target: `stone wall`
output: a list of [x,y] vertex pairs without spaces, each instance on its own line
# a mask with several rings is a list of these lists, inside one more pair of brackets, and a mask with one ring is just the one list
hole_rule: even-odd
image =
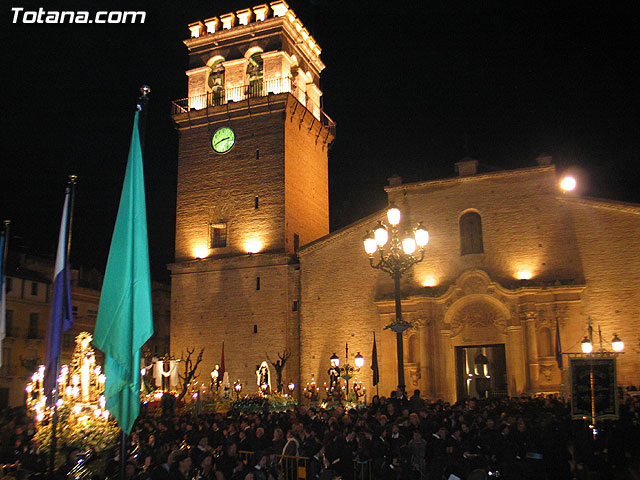
[[[640,246],[637,233],[640,229],[640,207],[617,208],[607,201],[600,206],[559,193],[554,166],[541,167],[390,187],[386,188],[390,198],[404,212],[407,228],[422,220],[431,235],[424,260],[403,277],[403,313],[410,321],[422,324],[420,344],[416,354],[425,365],[413,358],[409,369],[422,375],[417,385],[430,394],[451,400],[455,398],[454,346],[481,344],[487,340],[480,334],[457,338],[446,318],[448,308],[455,299],[452,288],[466,271],[484,272],[496,286],[483,293],[485,302],[493,298],[510,313],[504,326],[510,394],[561,390],[563,381],[550,348],[555,352],[555,319],[559,321],[563,352],[579,352],[579,341],[585,334],[588,315],[601,326],[607,343],[616,332],[626,341],[626,353],[619,359],[620,384],[639,383],[638,370],[637,332],[640,328]],[[387,395],[396,382],[395,336],[382,328],[394,319],[393,286],[390,276],[376,272],[370,267],[362,246],[362,236],[384,212],[358,222],[301,250],[302,315],[301,320],[301,382],[307,382],[313,373],[319,385],[326,380],[330,354],[344,355],[344,342],[349,340],[352,356],[359,349],[370,363],[372,332],[376,330],[381,377],[380,392]],[[460,254],[459,217],[469,210],[481,215],[484,253]],[[370,370],[366,367],[362,379],[370,382]],[[464,296],[482,293],[469,291]]]
[[[178,358],[189,349],[195,348],[196,354],[201,348],[205,348],[198,381],[206,381],[215,364],[220,363],[223,340],[225,344],[225,364],[232,384],[239,379],[245,387],[245,392],[256,392],[256,367],[268,356],[275,361],[277,352],[282,352],[286,349],[292,350],[298,329],[297,316],[291,314],[291,298],[296,296],[298,279],[294,264],[289,256],[264,254],[215,260],[211,259],[172,265],[172,303],[171,350]],[[293,376],[286,371],[287,378],[294,380]]]
[[[565,203],[570,211],[578,242],[573,246],[579,253],[586,280],[586,289],[583,305],[583,315],[584,319],[590,316],[595,325],[601,326],[605,348],[611,350],[610,342],[615,332],[625,343],[625,353],[618,358],[618,374],[620,384],[640,384],[640,205],[621,205],[611,202],[574,199],[568,198]],[[594,342],[594,350],[598,349],[597,336]],[[577,332],[572,336],[577,339]]]
[[[193,128],[186,128],[181,131],[179,150],[176,225],[176,261],[195,257],[194,249],[208,244],[208,234],[209,222],[228,221],[227,247],[208,251],[211,255],[246,253],[245,242],[255,237],[263,243],[263,251],[284,250],[284,135],[283,112],[276,110],[269,114],[252,117],[243,117]],[[236,145],[225,155],[216,154],[211,147],[211,137],[216,129],[224,125],[231,127],[236,134]],[[256,195],[258,199],[258,208],[254,208]]]
[[328,145],[333,139],[315,118],[292,97],[289,97],[285,127],[285,214],[286,245],[288,253],[294,253],[293,244],[294,233],[299,235],[300,247],[329,233],[328,153]]

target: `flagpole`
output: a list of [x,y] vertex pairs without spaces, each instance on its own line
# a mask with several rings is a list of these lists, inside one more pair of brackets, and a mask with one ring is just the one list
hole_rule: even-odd
[[11,220],[3,220],[4,228],[4,233],[5,239],[4,246],[2,254],[3,276],[6,276],[6,264],[8,252],[9,235],[10,229]]
[[377,382],[375,383],[376,389],[376,396],[380,397],[379,396],[379,369],[377,357],[377,348],[375,335],[375,331],[373,331],[374,344],[375,352],[375,358],[376,359],[372,358],[372,362],[375,361],[376,369],[374,372],[374,379],[375,381],[376,371],[377,373]]
[[[143,85],[140,89],[141,95],[138,100],[136,108],[140,112],[138,121],[140,148],[143,155],[143,160],[144,162],[145,139],[147,111],[147,107],[149,99],[148,95],[152,89],[147,85]],[[121,428],[120,468],[120,479],[125,479],[126,454],[126,440],[127,436],[125,430]],[[133,324],[129,327],[133,330]],[[132,331],[130,335],[134,335]]]
[[[55,376],[54,387],[52,393],[52,405],[53,411],[52,418],[51,439],[50,444],[51,448],[50,457],[50,472],[51,478],[54,478],[55,472],[55,460],[57,445],[57,435],[58,413],[57,400],[58,402],[58,387],[57,376],[60,367],[59,362],[60,360],[59,355],[55,360],[54,368]],[[77,179],[77,175],[69,175],[69,202],[67,224],[65,252],[66,251],[65,261],[68,265],[70,252],[73,214],[75,193],[75,187]],[[63,271],[65,275],[70,273],[65,264]],[[61,337],[59,341],[61,345]],[[60,347],[57,351],[60,352]]]
[[7,264],[9,237],[11,220],[7,219],[3,221],[4,227],[4,242],[0,267],[0,313],[1,330],[0,333],[0,366],[2,366],[2,344],[6,331],[6,298],[5,283]]
[[[4,279],[6,276],[7,261],[8,253],[9,237],[11,220],[7,219],[3,221],[4,227],[4,242],[2,256],[2,262],[0,271],[2,272],[2,277],[0,277],[0,288],[4,288]],[[6,293],[3,289],[0,293],[2,300],[6,302],[6,298],[5,297]],[[0,356],[0,366],[2,361]],[[0,319],[4,322],[4,318]],[[0,338],[0,343],[2,340]]]

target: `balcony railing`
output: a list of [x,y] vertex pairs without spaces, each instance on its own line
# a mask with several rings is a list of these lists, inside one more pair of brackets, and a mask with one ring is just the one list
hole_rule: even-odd
[[202,110],[208,107],[213,107],[254,98],[266,97],[271,94],[292,93],[298,100],[310,112],[326,127],[335,135],[335,123],[325,114],[317,103],[307,93],[303,92],[292,83],[289,77],[257,81],[247,85],[227,88],[208,93],[172,101],[172,114],[179,114]]

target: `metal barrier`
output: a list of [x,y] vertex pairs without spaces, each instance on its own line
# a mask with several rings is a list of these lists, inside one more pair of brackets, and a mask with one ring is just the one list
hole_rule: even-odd
[[245,465],[249,465],[253,455],[254,455],[254,452],[250,451],[245,451],[239,450],[237,453],[240,458]]
[[[277,480],[303,480],[308,478],[310,463],[311,459],[308,457],[272,454],[268,457],[272,460],[270,465],[276,473]],[[375,480],[373,468],[373,459],[361,461],[358,460],[354,461],[354,480]],[[250,451],[238,451],[238,454],[245,465],[252,465],[255,459],[253,458],[254,452]],[[425,478],[423,470],[419,478]]]
[[278,473],[278,479],[288,480],[305,479],[307,478],[308,465],[310,459],[307,457],[302,457],[279,455],[274,455],[275,459],[276,472]]
[[372,471],[373,471],[373,460],[367,460],[363,461],[354,461],[354,480],[372,480],[374,479]]
[[[278,480],[302,480],[307,479],[307,474],[309,467],[309,457],[291,456],[275,454],[270,454],[271,463],[271,467],[275,470]],[[254,452],[248,451],[238,451],[238,454],[245,465],[252,465]]]

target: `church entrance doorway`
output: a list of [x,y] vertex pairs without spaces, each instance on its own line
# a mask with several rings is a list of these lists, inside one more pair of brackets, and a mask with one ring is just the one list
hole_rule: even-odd
[[466,398],[494,398],[507,396],[507,370],[504,344],[495,344],[491,345],[459,346],[455,347],[456,361],[456,374],[457,396],[458,400]]

